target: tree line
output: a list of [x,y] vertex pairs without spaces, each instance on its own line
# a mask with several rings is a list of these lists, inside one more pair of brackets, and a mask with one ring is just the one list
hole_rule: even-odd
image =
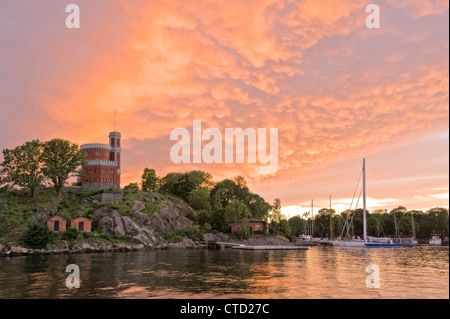
[[[281,201],[277,198],[271,206],[261,196],[250,191],[244,177],[239,176],[214,183],[211,174],[196,170],[184,173],[169,173],[163,177],[158,177],[154,169],[144,168],[140,183],[130,183],[123,190],[160,191],[174,195],[184,200],[197,212],[197,223],[205,229],[212,229],[223,232],[229,230],[230,222],[237,221],[241,222],[242,237],[248,236],[248,231],[245,226],[249,217],[257,218],[263,221],[265,226],[263,232],[291,236],[299,236],[305,234],[311,234],[317,237],[363,236],[363,209],[348,210],[338,214],[332,209],[322,208],[312,219],[305,215],[287,218],[281,214]],[[82,174],[79,168],[85,163],[84,156],[78,145],[59,138],[42,143],[39,139],[27,142],[12,149],[3,149],[3,160],[0,164],[0,186],[29,188],[31,197],[36,198],[37,189],[42,186],[53,185],[59,197],[64,186],[70,177]],[[449,209],[438,207],[425,211],[408,210],[402,205],[390,211],[384,210],[376,210],[367,214],[367,232],[369,236],[386,237],[414,236],[418,238],[428,238],[435,233],[443,238],[449,235]]]
[[[399,206],[389,211],[382,209],[376,210],[372,212],[367,212],[367,235],[377,237],[414,237],[420,239],[427,239],[434,235],[438,235],[442,238],[449,236],[449,210],[446,208],[438,207],[432,208],[424,212],[420,210],[408,210],[403,206]],[[363,238],[363,209],[347,210],[338,214],[332,209],[323,208],[312,218],[303,218],[299,216],[295,216],[285,221],[282,230],[286,235],[299,236],[305,234],[312,235],[315,237],[330,238],[333,231],[333,238],[343,237],[342,238],[359,236]]]
[[[169,173],[163,177],[158,177],[154,169],[145,168],[141,180],[142,191],[160,191],[172,194],[185,200],[198,214],[197,222],[202,226],[224,232],[230,229],[230,221],[241,221],[243,237],[249,236],[245,226],[248,216],[262,220],[265,225],[264,233],[281,234],[289,237],[293,236],[297,237],[307,233],[316,237],[329,238],[363,236],[363,209],[347,210],[337,215],[334,209],[323,208],[312,218],[305,214],[294,216],[289,219],[281,214],[281,201],[277,197],[271,206],[260,196],[251,192],[248,187],[244,177],[240,176],[214,183],[210,174],[202,171],[193,171],[185,173]],[[449,235],[449,214],[448,209],[440,207],[430,209],[425,212],[417,210],[407,210],[403,205],[389,211],[380,209],[367,213],[367,235],[378,237],[411,237],[425,239],[436,233],[442,238]],[[139,183],[133,183],[126,186],[125,189],[140,190]]]
[[247,238],[249,234],[246,225],[249,217],[251,217],[262,220],[266,226],[273,207],[268,203],[259,195],[251,192],[248,187],[244,177],[240,176],[236,176],[232,179],[227,179],[217,182],[213,182],[213,178],[211,174],[202,171],[196,170],[184,173],[169,173],[163,177],[158,177],[154,169],[145,168],[142,176],[141,183],[131,183],[123,188],[129,190],[158,191],[174,195],[182,199],[192,207],[197,213],[197,218],[196,223],[200,225],[204,230],[213,229],[222,232],[229,231],[231,221],[237,221],[241,223],[241,230],[240,235]]
[[61,196],[61,192],[69,177],[80,174],[79,168],[84,162],[84,155],[78,145],[62,139],[57,138],[46,142],[42,142],[38,139],[26,142],[12,149],[3,149],[3,160],[0,164],[0,185],[4,185],[12,187],[16,186],[22,188],[26,188],[30,189],[30,194],[32,198],[36,198],[37,188],[50,184],[53,185],[58,195]]

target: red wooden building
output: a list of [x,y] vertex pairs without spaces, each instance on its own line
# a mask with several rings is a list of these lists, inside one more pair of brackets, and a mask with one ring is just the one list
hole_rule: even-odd
[[57,215],[55,215],[47,220],[47,225],[50,230],[55,232],[59,232],[66,231],[67,220],[62,217]]
[[89,218],[85,217],[78,217],[71,220],[71,226],[81,232],[91,232],[91,221]]
[[[264,225],[262,221],[258,219],[251,217],[247,219],[247,223],[246,226],[249,230],[251,235],[255,233],[256,232],[262,232],[264,228]],[[241,222],[239,221],[234,221],[230,223],[231,229],[231,233],[233,233],[237,232],[241,230]]]

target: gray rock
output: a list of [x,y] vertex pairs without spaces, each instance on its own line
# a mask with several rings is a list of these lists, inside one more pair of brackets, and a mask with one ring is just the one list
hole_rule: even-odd
[[95,204],[100,202],[115,201],[122,200],[123,198],[123,194],[121,193],[103,193],[99,194],[93,195],[83,199],[81,202],[82,205],[88,205]]
[[181,204],[177,204],[173,206],[167,206],[162,208],[156,212],[150,221],[151,226],[155,232],[163,234],[168,231],[172,231],[192,226],[193,221],[184,216],[187,214],[191,214],[196,215],[195,213],[189,206]]
[[134,204],[131,209],[132,212],[142,212],[146,207],[144,203],[140,201],[136,200],[135,200]]
[[141,212],[133,212],[132,217],[133,220],[137,223],[141,225],[149,225],[150,220],[149,216],[145,213]]
[[32,221],[32,223],[45,222],[50,218],[56,215],[58,210],[57,206],[50,206],[52,207],[47,207],[43,209],[43,211],[33,216]]
[[195,242],[191,239],[187,237],[184,237],[182,243],[187,247],[193,247],[195,246]]
[[140,228],[133,220],[126,216],[123,216],[122,219],[123,224],[125,233],[137,232],[141,229]]
[[202,234],[202,240],[208,242],[216,241],[221,242],[229,242],[230,240],[228,235],[221,233],[214,234],[212,233]]
[[81,204],[85,206],[88,205],[99,203],[99,200],[95,199],[93,196],[89,196],[89,197],[82,199]]
[[158,241],[151,230],[144,226],[144,227],[140,228],[137,235],[129,237],[130,242],[137,244],[141,244],[145,246],[146,247],[154,247],[154,246]]
[[93,226],[102,230],[102,231],[111,235],[122,237],[125,235],[125,227],[123,222],[122,217],[118,212],[108,206],[103,206],[94,212],[92,218],[92,222]]

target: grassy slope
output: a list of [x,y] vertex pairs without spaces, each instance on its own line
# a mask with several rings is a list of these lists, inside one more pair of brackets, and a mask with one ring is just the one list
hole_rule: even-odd
[[[147,207],[142,211],[152,217],[155,212],[164,207],[171,204],[184,202],[179,198],[171,195],[162,194],[157,192],[154,193],[130,191],[117,190],[102,190],[75,192],[63,192],[61,199],[58,198],[55,192],[50,190],[40,191],[37,195],[37,199],[31,199],[29,191],[17,190],[0,193],[0,239],[0,243],[13,242],[18,242],[26,228],[31,222],[35,215],[47,210],[57,214],[67,219],[83,216],[91,218],[93,213],[102,206],[108,205],[126,217],[131,215],[131,209],[134,204],[135,200],[142,201]],[[194,240],[200,240],[202,234],[211,230],[201,228],[194,224],[194,226],[169,233],[164,236],[164,241],[173,242],[181,241],[186,236]],[[110,201],[85,205],[81,204],[83,199],[87,199],[91,196],[104,193],[118,192],[123,193],[123,199],[118,201]],[[92,233],[86,233],[78,237],[89,238],[100,238],[112,241],[127,242],[122,238],[113,238],[94,229]],[[282,236],[276,236],[282,239],[288,242],[288,239]],[[265,235],[255,235],[251,237],[265,237]],[[62,234],[58,234],[59,239]]]
[[[2,242],[17,241],[24,231],[26,227],[32,220],[33,216],[46,210],[54,212],[63,217],[68,219],[80,216],[85,216],[91,218],[93,213],[100,207],[107,205],[116,210],[123,215],[131,216],[131,208],[136,200],[144,202],[146,207],[143,211],[151,217],[156,211],[165,206],[172,203],[178,203],[182,200],[173,196],[156,193],[136,192],[130,192],[119,190],[104,190],[73,192],[64,192],[60,201],[54,191],[40,191],[37,195],[37,199],[32,199],[27,191],[15,190],[4,193],[0,193],[0,237],[4,238]],[[116,201],[110,201],[85,205],[81,204],[82,200],[103,192],[123,192],[124,196],[122,200]]]

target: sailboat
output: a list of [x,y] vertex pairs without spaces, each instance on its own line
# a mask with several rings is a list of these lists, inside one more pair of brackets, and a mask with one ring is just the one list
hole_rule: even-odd
[[395,247],[404,246],[400,239],[384,238],[377,237],[367,236],[367,224],[366,201],[366,189],[365,166],[365,157],[363,160],[362,176],[363,175],[363,229],[363,239],[354,239],[334,240],[331,242],[333,246],[358,247]]

